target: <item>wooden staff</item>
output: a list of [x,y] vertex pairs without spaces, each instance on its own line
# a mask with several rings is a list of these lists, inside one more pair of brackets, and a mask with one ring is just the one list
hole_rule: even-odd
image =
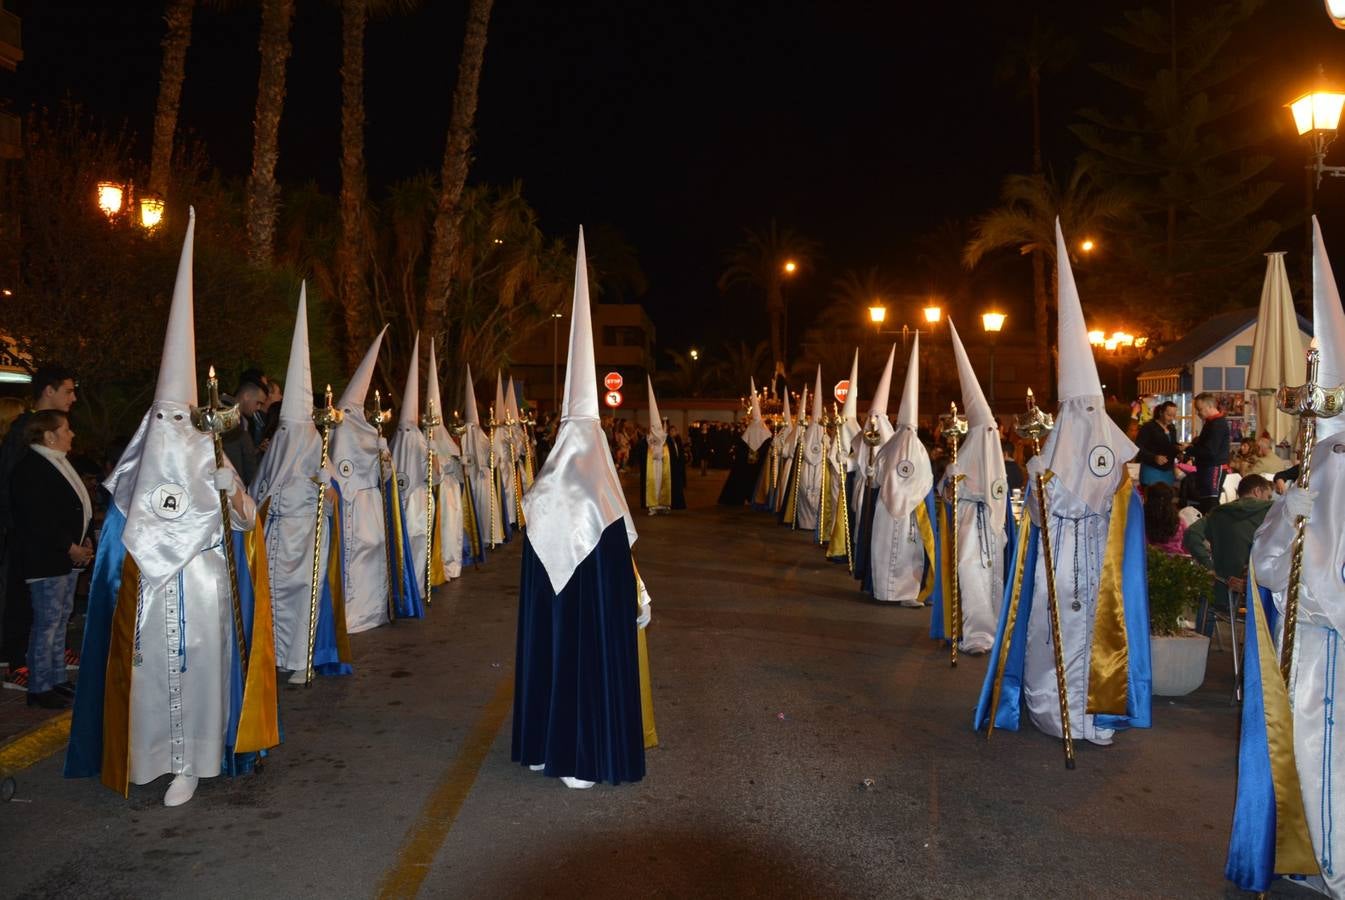
[[968,419],[959,415],[956,403],[951,401],[949,413],[940,417],[941,433],[950,446],[953,475],[951,479],[950,548],[951,561],[945,559],[945,564],[951,566],[950,587],[950,618],[949,629],[951,638],[950,665],[956,667],[958,660],[958,650],[963,628],[959,572],[959,526],[958,522],[959,484],[961,477],[956,470],[959,441],[968,433]]
[[[320,479],[316,479],[318,488],[316,497],[315,526],[306,656],[305,686],[310,688],[314,681],[314,660],[318,606],[319,585],[321,581],[320,563],[325,521],[324,507],[327,487]],[[313,421],[321,436],[320,470],[328,466],[330,429],[341,424],[344,417],[343,412],[333,406],[331,386],[327,385],[325,393],[325,405],[313,411]]]
[[[389,623],[394,625],[397,618],[394,587],[395,549],[393,545],[395,537],[388,523],[390,513],[386,483],[382,476],[382,452],[380,448],[378,478],[385,531],[385,556],[387,579],[387,608]],[[367,419],[377,430],[379,438],[383,438],[383,427],[390,419],[392,410],[381,407],[381,393],[375,389],[375,401],[373,410],[367,412]],[[390,475],[395,478],[395,469]]]
[[[1035,477],[1035,491],[1037,495],[1044,566],[1046,574],[1048,615],[1052,636],[1054,662],[1061,716],[1063,745],[1066,769],[1075,769],[1075,757],[1070,720],[1066,676],[1061,635],[1060,624],[1044,477],[1040,470]],[[1017,418],[1016,429],[1018,435],[1031,439],[1035,456],[1041,453],[1041,439],[1054,428],[1053,417],[1038,408],[1032,391],[1029,387],[1027,394],[1027,410]]]

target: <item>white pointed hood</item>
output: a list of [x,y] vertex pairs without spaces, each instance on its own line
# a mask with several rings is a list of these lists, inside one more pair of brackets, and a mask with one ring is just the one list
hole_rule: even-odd
[[[861,509],[863,491],[868,484],[869,472],[872,465],[876,477],[876,453],[892,437],[894,430],[887,414],[887,409],[895,352],[895,343],[889,353],[883,373],[878,380],[873,399],[859,433],[852,442],[851,453],[857,475],[851,490],[851,509]],[[863,432],[868,429],[870,420],[875,420],[880,439],[877,445],[870,445]]]
[[511,374],[508,380],[506,391],[506,411],[509,417],[517,423],[521,421],[520,409],[518,404],[516,391],[513,379]]
[[840,428],[841,441],[838,446],[848,452],[856,438],[862,430],[863,424],[858,421],[858,375],[859,371],[858,358],[859,351],[856,347],[849,376],[849,386],[841,411],[842,422]]
[[343,423],[332,432],[330,454],[345,502],[352,502],[356,490],[377,489],[381,481],[380,451],[378,429],[367,420],[365,406],[382,340],[387,330],[386,324],[373,341],[344,391],[338,404],[344,415]]
[[875,464],[875,473],[879,486],[879,498],[890,517],[902,522],[925,498],[933,486],[932,468],[928,454],[917,433],[919,409],[919,335],[915,334],[906,372],[901,402],[893,435],[879,450]]
[[311,374],[306,305],[306,282],[302,281],[290,354],[287,367],[280,417],[281,421],[312,421],[314,394]]
[[[489,466],[490,439],[481,426],[472,372],[469,364],[465,366],[464,401],[464,419],[465,429],[462,439],[463,465],[468,474],[477,478],[486,478]],[[478,511],[479,515],[488,515],[486,511]]]
[[893,427],[889,418],[888,411],[891,382],[894,368],[895,352],[895,343],[890,350],[884,369],[877,386],[869,412],[869,417],[877,416],[878,426],[883,435],[883,443],[893,434]]
[[502,423],[506,420],[508,410],[506,403],[504,391],[502,374],[501,370],[497,369],[497,379],[495,397],[493,409],[494,420],[498,423]]
[[403,506],[407,504],[409,495],[425,487],[427,475],[428,445],[424,432],[420,426],[419,377],[419,334],[417,331],[410,356],[395,436],[392,442],[393,463]]
[[1109,509],[1112,498],[1125,475],[1125,463],[1136,455],[1137,449],[1107,414],[1095,362],[1088,342],[1080,298],[1075,284],[1063,233],[1056,221],[1058,290],[1059,407],[1054,428],[1040,454],[1029,463],[1031,474],[1044,469],[1054,473],[1053,490],[1064,490],[1080,501],[1093,513],[1102,514]]
[[450,420],[453,411],[446,410],[441,400],[441,396],[434,339],[431,338],[429,351],[428,368],[426,375],[426,413],[432,411],[439,419],[441,423],[432,430],[433,444],[437,459],[437,465],[442,473],[447,466],[449,459],[460,455],[459,447],[450,434],[446,426]]
[[959,486],[959,499],[986,503],[992,531],[996,533],[1004,526],[1007,491],[1006,471],[998,425],[981,388],[978,379],[951,318],[948,322],[961,385],[963,412],[968,421],[968,431],[959,448],[957,467],[949,466],[949,471],[966,476]]
[[[1318,383],[1321,387],[1332,388],[1345,384],[1345,313],[1317,219],[1313,216],[1313,330],[1319,352]],[[1316,431],[1318,441],[1345,431],[1345,414],[1330,418],[1318,419]]]
[[793,445],[796,440],[796,424],[792,415],[789,400],[789,390],[786,383],[782,395],[782,425],[776,436],[776,444],[779,453],[785,456],[792,455]]
[[666,434],[656,399],[651,377],[647,373],[647,383],[649,414],[649,427],[648,442],[650,446],[655,448],[662,447],[666,440]]
[[919,366],[919,334],[915,333],[913,340],[903,387],[903,391],[897,415],[897,427],[905,426],[914,430],[918,428]]
[[193,291],[194,209],[190,212],[171,303],[154,400],[105,485],[118,509],[126,517],[122,541],[138,565],[144,585],[155,589],[177,575],[191,559],[219,540],[222,526],[218,492],[212,486],[216,468],[211,436],[197,431],[191,422],[191,409],[198,404],[195,367]]
[[314,394],[311,377],[306,305],[306,285],[302,282],[285,382],[279,423],[266,452],[262,455],[256,475],[248,491],[259,506],[270,499],[269,515],[299,515],[306,506],[311,510],[315,489],[311,477],[318,467],[321,459],[321,437],[313,422]]
[[754,452],[758,450],[763,443],[771,437],[771,432],[764,422],[760,408],[759,397],[756,391],[754,378],[750,379],[751,397],[750,419],[741,437],[744,443]]
[[822,463],[823,439],[826,430],[822,424],[823,406],[822,397],[821,368],[819,364],[812,400],[811,420],[805,429],[801,449],[804,462],[816,466]]
[[593,552],[607,527],[622,518],[629,543],[633,546],[637,535],[599,418],[597,383],[585,247],[581,227],[577,249],[574,294],[562,416],[554,447],[530,490],[522,498],[527,525],[525,538],[546,570],[553,591],[559,594],[570,581],[577,567]]

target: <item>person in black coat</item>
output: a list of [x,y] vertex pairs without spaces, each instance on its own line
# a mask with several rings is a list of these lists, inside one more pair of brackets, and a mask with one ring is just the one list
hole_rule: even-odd
[[1175,403],[1168,401],[1159,404],[1153,411],[1153,418],[1141,426],[1136,441],[1138,448],[1137,458],[1140,464],[1140,486],[1146,486],[1160,482],[1171,485],[1175,483],[1175,464],[1181,453],[1176,434],[1175,425],[1177,407]]
[[1186,456],[1195,467],[1195,471],[1190,477],[1195,480],[1189,494],[1195,501],[1202,514],[1206,514],[1218,504],[1223,478],[1229,459],[1231,440],[1229,426],[1213,394],[1206,392],[1197,395],[1194,399],[1194,410],[1203,421],[1202,430],[1186,451]]
[[685,490],[687,467],[687,459],[685,445],[676,426],[669,425],[666,444],[667,453],[671,468],[671,509],[686,509]]
[[65,639],[80,570],[91,562],[94,553],[87,533],[92,516],[92,504],[86,488],[67,457],[74,435],[65,412],[45,410],[33,414],[24,431],[30,448],[15,467],[10,483],[11,510],[16,528],[17,557],[22,577],[29,587],[33,616],[28,648],[28,704],[50,708],[67,707],[74,690],[66,678]]

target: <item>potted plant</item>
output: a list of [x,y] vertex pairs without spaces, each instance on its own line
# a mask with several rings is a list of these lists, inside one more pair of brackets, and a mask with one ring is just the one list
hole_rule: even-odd
[[1159,696],[1184,696],[1200,686],[1204,679],[1210,639],[1185,626],[1183,619],[1193,613],[1203,599],[1209,596],[1212,583],[1211,574],[1190,558],[1169,554],[1150,546],[1147,560],[1153,680],[1153,694]]

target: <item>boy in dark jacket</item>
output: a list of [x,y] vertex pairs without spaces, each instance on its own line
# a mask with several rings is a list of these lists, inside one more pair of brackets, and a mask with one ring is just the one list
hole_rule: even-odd
[[[1254,536],[1271,505],[1274,488],[1262,475],[1247,475],[1238,484],[1238,500],[1217,506],[1203,518],[1195,522],[1186,532],[1183,545],[1195,560],[1215,574],[1214,602],[1224,609],[1230,608],[1230,594],[1239,599],[1243,595],[1250,551]],[[1210,634],[1213,628],[1213,616],[1208,615],[1208,600],[1201,608],[1196,627],[1203,633]]]

